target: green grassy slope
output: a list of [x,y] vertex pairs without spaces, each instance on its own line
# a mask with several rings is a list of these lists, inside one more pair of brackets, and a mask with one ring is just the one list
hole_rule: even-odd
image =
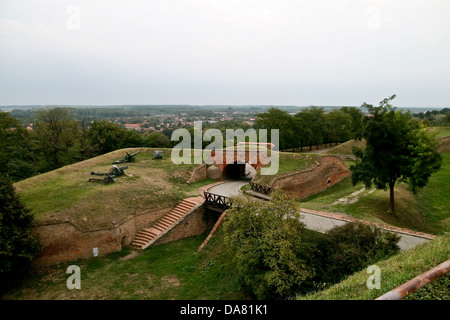
[[279,152],[279,167],[278,172],[274,175],[261,175],[259,171],[252,180],[252,182],[264,185],[268,184],[271,180],[285,173],[294,171],[307,169],[316,163],[317,155],[311,154],[303,154],[295,153]]
[[[298,299],[311,300],[372,300],[416,277],[450,258],[450,235],[445,235],[427,243],[412,249],[402,252],[395,256],[383,261],[379,261],[376,265],[381,268],[381,289],[369,289],[366,284],[369,276],[366,269],[356,273],[339,283],[319,292],[301,297]],[[407,297],[406,299],[430,299],[434,300],[439,299],[446,300],[450,300],[450,291],[448,290],[450,283],[450,274],[447,275],[426,286]]]
[[[213,237],[208,244],[200,253],[196,251],[207,235],[201,235],[149,248],[137,256],[130,259],[124,258],[131,252],[126,248],[119,252],[100,257],[63,263],[55,266],[42,268],[25,277],[20,286],[1,297],[7,300],[92,300],[155,300],[186,299],[190,300],[245,299],[244,295],[238,291],[239,286],[230,267],[231,257],[221,250],[221,237]],[[65,284],[69,276],[65,271],[69,265],[78,265],[81,270],[81,290],[69,290]]]
[[343,143],[325,152],[325,154],[342,155],[352,155],[352,148],[355,147],[362,149],[364,149],[366,144],[365,145],[365,140],[350,140],[348,141]]
[[[328,190],[303,200],[301,206],[306,208],[325,211],[345,213],[360,219],[406,228],[429,233],[440,234],[450,231],[450,175],[450,151],[447,146],[442,148],[441,154],[443,161],[440,170],[431,176],[428,184],[415,195],[409,189],[407,184],[401,183],[395,187],[395,202],[396,210],[395,214],[387,213],[389,208],[389,191],[377,190],[366,190],[361,182],[353,187],[350,176]],[[438,132],[437,139],[445,142],[450,131],[447,127],[438,127],[430,129]],[[353,161],[344,161],[349,168]]]
[[[156,210],[173,206],[182,198],[197,195],[197,188],[203,183],[212,183],[210,179],[190,185],[185,184],[190,179],[192,170],[199,165],[193,164],[185,164],[177,165],[172,162],[170,156],[170,149],[164,150],[165,159],[153,160],[154,149],[146,148],[132,148],[119,150],[94,158],[74,164],[18,182],[14,185],[20,197],[33,212],[37,223],[69,220],[85,231],[110,226],[112,221],[119,222],[133,215]],[[99,176],[91,175],[91,171],[100,172],[108,172],[112,167],[112,162],[121,159],[127,152],[131,153],[138,150],[142,151],[136,157],[136,162],[120,164],[117,166],[128,166],[124,176],[118,177],[116,182],[106,185],[102,183],[88,182],[89,178],[103,178]]]

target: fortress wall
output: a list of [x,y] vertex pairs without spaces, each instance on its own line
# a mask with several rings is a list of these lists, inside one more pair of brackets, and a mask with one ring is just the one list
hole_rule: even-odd
[[206,164],[202,164],[192,172],[191,178],[189,179],[188,183],[193,183],[200,180],[207,178],[207,166]]
[[214,219],[210,219],[207,222],[204,218],[205,207],[203,205],[199,205],[196,209],[189,213],[172,229],[154,243],[153,246],[155,246],[166,243],[194,236],[200,235],[206,231],[206,230],[211,229],[215,221],[211,221]]
[[80,230],[76,226],[69,222],[65,222],[50,224],[33,225],[32,232],[38,234],[41,240],[42,250],[38,257],[32,263],[37,266],[46,266],[79,259],[84,259],[93,257],[93,248],[98,248],[98,255],[102,256],[108,253],[120,251],[123,246],[128,246],[136,233],[143,228],[155,222],[173,208],[167,208],[143,214],[133,217],[122,223],[108,229],[89,231]]
[[343,179],[351,175],[351,173],[347,168],[339,157],[326,155],[319,158],[319,163],[311,168],[297,172],[287,174],[273,179],[270,184],[271,187],[281,189],[299,199],[305,198],[315,194],[321,192],[334,185]]

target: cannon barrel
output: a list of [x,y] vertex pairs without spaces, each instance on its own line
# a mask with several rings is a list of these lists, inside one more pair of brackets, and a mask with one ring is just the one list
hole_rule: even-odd
[[91,174],[94,175],[107,175],[107,173],[96,172],[92,171]]

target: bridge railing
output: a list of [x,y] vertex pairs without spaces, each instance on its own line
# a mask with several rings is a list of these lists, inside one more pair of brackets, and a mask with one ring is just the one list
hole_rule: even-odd
[[260,193],[267,194],[267,195],[271,193],[272,192],[272,188],[267,186],[262,185],[255,183],[251,182],[249,183],[252,190]]
[[225,196],[220,195],[204,191],[205,202],[206,206],[212,208],[225,210],[231,207],[231,202],[229,198]]

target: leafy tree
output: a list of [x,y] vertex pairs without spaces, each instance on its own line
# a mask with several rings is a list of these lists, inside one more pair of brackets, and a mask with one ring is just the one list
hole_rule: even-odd
[[294,115],[295,126],[296,128],[295,134],[295,138],[300,144],[301,151],[303,152],[303,147],[310,145],[310,150],[311,148],[313,137],[313,130],[311,125],[312,121],[312,117],[311,117],[309,112],[305,109],[302,110]]
[[11,179],[0,173],[0,281],[2,291],[15,280],[23,272],[29,267],[30,263],[37,255],[41,251],[41,246],[39,238],[31,233],[30,231],[34,217],[30,210],[24,205],[16,194]]
[[364,126],[364,113],[359,109],[355,107],[343,107],[339,109],[351,117],[351,126],[350,130],[352,134],[351,139],[361,139],[362,137],[362,133]]
[[8,174],[15,181],[29,177],[36,173],[36,168],[35,164],[36,158],[34,154],[29,132],[19,123],[19,121],[5,112],[0,112],[0,173]]
[[414,193],[426,185],[431,174],[440,168],[442,159],[437,150],[437,143],[417,121],[412,121],[409,112],[405,113],[401,110],[397,111],[390,105],[390,101],[396,97],[385,98],[378,107],[366,104],[362,105],[369,110],[371,116],[367,118],[363,135],[366,140],[366,147],[364,151],[354,147],[354,153],[357,159],[356,164],[351,167],[353,185],[362,180],[368,189],[373,183],[377,189],[390,190],[390,210],[394,213],[394,189],[396,182],[409,182]]
[[121,148],[125,148],[140,147],[144,144],[141,134],[134,130],[126,130],[124,134],[123,141]]
[[144,140],[144,145],[147,147],[152,147],[163,148],[170,147],[171,141],[166,135],[160,132],[151,132]]
[[296,147],[295,136],[295,123],[293,117],[287,112],[283,110],[276,108],[269,108],[268,112],[257,114],[256,129],[267,129],[268,131],[267,136],[269,141],[273,140],[271,139],[270,130],[273,129],[279,129],[279,150],[284,150]]
[[300,257],[302,249],[302,234],[305,230],[303,223],[299,221],[299,205],[284,194],[279,191],[272,194],[272,201],[263,203],[260,201],[248,198],[233,198],[233,205],[224,221],[225,243],[232,254],[236,272],[244,291],[255,296],[259,299],[283,299],[292,297],[298,292],[303,281],[311,275],[311,271]]
[[303,132],[307,134],[310,150],[312,149],[312,145],[316,145],[316,147],[323,143],[325,136],[325,131],[326,125],[324,109],[315,106],[311,106],[311,107],[303,109],[298,117],[302,119],[301,123],[304,127]]
[[35,132],[36,138],[39,144],[39,150],[44,158],[42,162],[44,169],[49,170],[55,169],[68,164],[81,160],[80,132],[78,124],[70,115],[69,110],[62,108],[56,108],[52,109],[39,111],[35,125]]
[[119,125],[110,122],[105,120],[100,121],[93,121],[88,132],[88,138],[95,149],[99,154],[103,154],[122,148],[124,144],[124,139],[127,134],[127,130]]
[[352,136],[352,119],[350,115],[341,110],[334,110],[325,114],[325,121],[327,125],[328,131],[328,136],[330,144],[333,142],[336,144],[339,142],[348,141]]

